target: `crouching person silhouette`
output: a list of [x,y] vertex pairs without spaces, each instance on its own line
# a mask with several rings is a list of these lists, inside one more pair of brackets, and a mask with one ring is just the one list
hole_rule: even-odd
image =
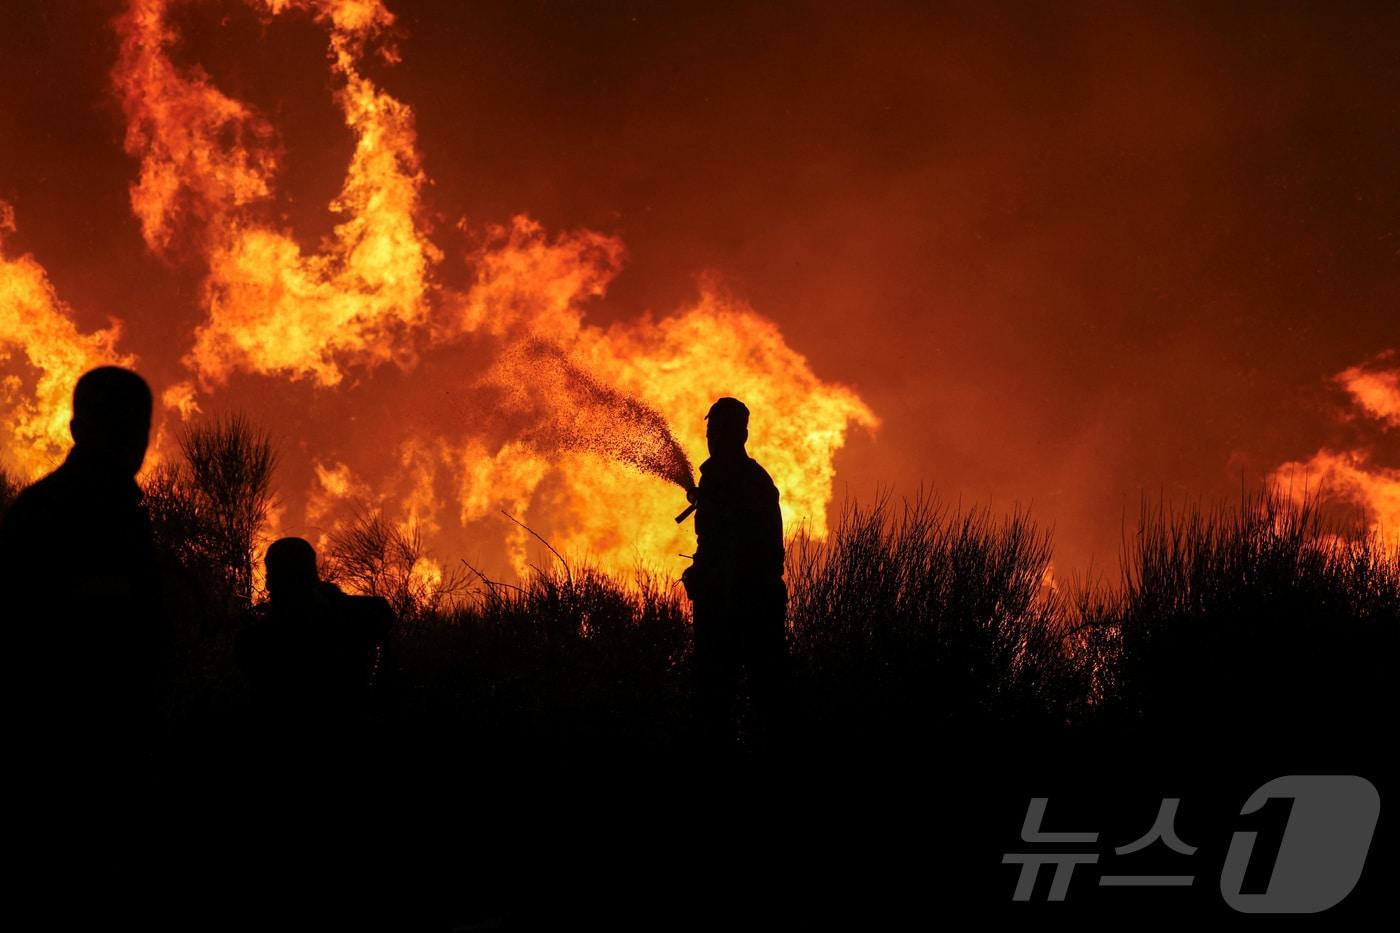
[[257,708],[262,725],[291,739],[308,730],[343,731],[363,723],[368,714],[373,684],[395,619],[386,599],[345,595],[336,584],[319,579],[316,551],[308,541],[289,536],[271,543],[265,555],[266,584],[270,599],[258,608],[257,619],[240,635],[239,656],[257,695]]
[[786,699],[786,587],[783,581],[784,551],[779,492],[768,473],[747,454],[749,410],[739,400],[726,397],[715,402],[706,417],[709,458],[701,467],[701,478],[695,492],[697,548],[692,566],[683,574],[683,583],[693,603],[695,692],[697,713],[705,740],[713,747],[731,747],[737,736],[736,710],[741,670],[746,678],[758,742],[771,744],[783,727],[782,712]]
[[157,722],[163,640],[151,528],[135,478],[146,456],[153,398],[142,376],[119,367],[101,367],[85,373],[75,385],[70,431],[75,443],[61,466],[20,493],[0,520],[0,592],[6,624],[5,690],[12,735],[32,752],[66,757],[97,752],[138,752]]

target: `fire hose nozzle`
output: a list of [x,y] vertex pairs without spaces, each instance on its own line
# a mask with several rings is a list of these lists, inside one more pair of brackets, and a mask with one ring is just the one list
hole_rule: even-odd
[[692,486],[686,490],[687,498],[691,504],[681,513],[674,519],[677,524],[681,523],[687,518],[696,510],[698,503],[698,487]]

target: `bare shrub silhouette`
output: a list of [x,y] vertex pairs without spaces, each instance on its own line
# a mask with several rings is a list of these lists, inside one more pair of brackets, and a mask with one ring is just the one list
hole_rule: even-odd
[[421,617],[401,627],[397,645],[404,678],[414,686],[404,694],[404,715],[412,721],[436,723],[445,720],[475,733],[486,744],[528,749],[569,748],[596,753],[606,749],[639,751],[670,747],[686,738],[688,706],[689,619],[676,584],[640,569],[628,584],[581,561],[566,567],[535,568],[520,583],[497,582],[477,572],[478,586],[450,612]]
[[426,555],[419,529],[411,527],[406,530],[386,520],[380,513],[361,511],[348,526],[332,532],[322,576],[357,593],[386,598],[400,620],[419,619],[443,612],[465,587],[465,580],[461,572],[454,568],[444,573]]
[[180,437],[182,460],[158,465],[143,482],[144,501],[162,568],[163,597],[174,662],[168,707],[170,717],[188,722],[212,715],[227,715],[239,705],[245,686],[233,654],[236,635],[254,600],[254,573],[257,545],[273,501],[272,482],[277,459],[268,436],[239,415],[189,426]]
[[198,567],[214,576],[225,577],[222,566],[216,564],[210,541],[216,535],[210,518],[191,482],[187,467],[177,463],[165,463],[155,468],[143,483],[143,499],[157,543],[163,552],[182,566],[191,569]]
[[812,717],[867,736],[872,727],[906,733],[914,722],[959,729],[984,723],[1064,725],[1083,712],[1087,658],[1074,648],[1057,596],[1043,585],[1051,554],[1050,537],[1021,512],[998,521],[986,509],[958,512],[922,495],[896,509],[882,496],[870,508],[847,502],[824,543],[799,532],[789,544],[787,565],[793,645]]
[[[1025,514],[949,508],[932,498],[845,505],[822,542],[797,529],[788,541],[786,573],[794,716],[804,740],[822,748],[850,743],[895,747],[936,734],[951,743],[1013,732],[1052,738],[1088,729],[1121,735],[1173,731],[1187,737],[1223,737],[1245,720],[1256,737],[1373,735],[1394,724],[1387,668],[1400,632],[1400,554],[1373,534],[1326,518],[1315,501],[1265,491],[1233,508],[1172,508],[1145,502],[1135,532],[1125,544],[1121,580],[1101,586],[1048,585],[1052,539]],[[395,722],[471,728],[486,745],[522,742],[660,747],[684,741],[689,732],[690,609],[670,575],[639,572],[626,581],[554,551],[555,562],[513,582],[492,580],[467,565],[438,570],[415,531],[368,510],[331,536],[324,575],[352,592],[386,597],[401,619],[394,650]],[[182,438],[183,461],[157,467],[145,481],[145,501],[167,571],[164,600],[177,621],[184,660],[172,708],[191,718],[237,709],[240,686],[230,646],[253,598],[253,560],[270,505],[276,456],[265,434],[237,416],[194,426]],[[13,498],[18,484],[0,475],[0,496]]]
[[1374,728],[1379,717],[1389,719],[1393,698],[1387,674],[1400,632],[1400,554],[1362,524],[1325,516],[1315,495],[1295,500],[1279,490],[1265,488],[1235,508],[1170,507],[1162,502],[1143,504],[1138,531],[1125,550],[1122,582],[1115,591],[1080,595],[1075,602],[1077,615],[1099,631],[1094,668],[1101,673],[1106,712],[1122,726],[1169,730],[1190,735],[1273,741],[1286,732],[1291,740],[1335,738]]
[[255,558],[258,538],[273,503],[272,481],[277,459],[268,436],[237,414],[186,428],[179,438],[183,461],[159,465],[144,482],[144,501],[159,545],[185,569],[212,578],[221,578],[226,595],[246,606],[252,602]]
[[277,459],[268,435],[237,413],[186,429],[180,439],[189,491],[205,529],[204,545],[211,559],[226,568],[234,594],[247,603],[252,601],[255,551],[258,533],[265,523],[273,499],[271,483]]

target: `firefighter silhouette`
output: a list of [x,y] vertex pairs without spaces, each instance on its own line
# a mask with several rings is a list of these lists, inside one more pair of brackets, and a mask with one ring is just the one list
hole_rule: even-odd
[[259,608],[256,620],[240,635],[239,656],[257,692],[259,708],[265,723],[283,729],[354,726],[368,713],[371,693],[394,620],[394,613],[384,598],[347,596],[333,583],[320,579],[314,547],[302,538],[288,537],[272,542],[265,555],[266,583],[270,599]]
[[135,478],[146,456],[153,400],[145,379],[130,370],[108,366],[86,372],[75,385],[70,429],[74,444],[62,465],[21,492],[0,520],[0,590],[6,602],[6,692],[15,735],[61,754],[82,754],[93,741],[122,743],[155,725],[162,647],[156,565],[150,525]]
[[718,746],[730,746],[736,738],[740,678],[747,683],[756,734],[764,741],[771,740],[779,728],[784,700],[787,657],[785,618],[787,593],[783,579],[784,551],[779,492],[768,473],[747,452],[749,409],[737,399],[727,397],[717,400],[706,415],[709,458],[700,466],[701,478],[694,492],[697,547],[693,562],[681,578],[693,603],[695,693],[697,714],[706,740]]

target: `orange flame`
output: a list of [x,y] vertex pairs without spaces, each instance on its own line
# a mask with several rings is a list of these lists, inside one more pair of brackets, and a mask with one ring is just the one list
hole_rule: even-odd
[[[834,473],[833,459],[852,425],[875,429],[878,419],[852,390],[821,382],[773,323],[708,285],[695,305],[671,316],[602,329],[585,321],[586,304],[601,298],[622,267],[626,249],[617,238],[587,230],[551,236],[526,216],[484,231],[480,247],[466,258],[474,275],[469,289],[451,292],[434,279],[443,257],[422,218],[424,184],[411,109],[366,78],[363,63],[372,50],[392,64],[398,55],[387,39],[395,18],[379,0],[248,0],[266,17],[306,12],[327,31],[336,100],[356,144],[339,195],[328,207],[341,220],[316,254],[309,254],[270,215],[278,166],[274,127],[255,109],[222,93],[202,69],[177,67],[169,53],[177,38],[167,20],[171,0],[134,0],[117,22],[122,49],[113,75],[128,122],[126,149],[142,163],[130,200],[148,247],[165,256],[190,243],[207,263],[202,299],[205,315],[183,360],[192,378],[165,389],[163,403],[188,418],[236,372],[303,382],[329,390],[386,362],[411,371],[423,354],[469,343],[489,346],[495,362],[481,377],[463,377],[464,388],[496,392],[514,422],[510,431],[489,431],[491,416],[449,433],[405,424],[397,436],[357,437],[351,463],[316,464],[302,516],[309,524],[336,524],[356,505],[376,507],[426,532],[437,549],[462,547],[461,534],[490,525],[519,571],[527,565],[531,536],[495,513],[503,510],[544,528],[563,549],[587,554],[611,570],[665,561],[693,547],[693,532],[669,521],[680,506],[678,489],[617,463],[621,443],[633,463],[681,483],[685,454],[675,450],[666,423],[691,455],[703,451],[703,413],[716,396],[744,397],[755,412],[750,450],[775,476],[787,522],[822,536]],[[543,340],[559,360],[553,368],[534,350]]]
[[[0,364],[6,364],[7,375],[0,382],[0,423],[9,439],[0,466],[29,482],[56,466],[70,446],[71,392],[79,376],[91,367],[107,364],[132,365],[134,359],[117,351],[121,325],[113,320],[108,328],[85,334],[80,332],[67,305],[60,300],[43,267],[30,254],[11,259],[4,250],[6,235],[15,231],[14,213],[11,205],[0,201]],[[31,384],[8,365],[16,348],[21,348],[28,366],[37,373]]]
[[329,207],[344,218],[321,253],[307,256],[291,235],[260,220],[257,207],[270,196],[277,163],[271,148],[272,129],[253,109],[224,95],[199,71],[181,72],[167,55],[174,36],[165,21],[169,0],[136,0],[118,24],[124,42],[114,75],[128,119],[127,152],[141,157],[141,176],[131,189],[131,200],[150,248],[166,253],[182,221],[195,223],[210,266],[204,296],[210,318],[196,330],[194,346],[186,360],[206,389],[223,383],[234,370],[311,379],[327,387],[341,381],[344,363],[403,362],[403,333],[426,322],[425,288],[429,266],[441,256],[415,223],[424,176],[419,167],[411,111],[361,75],[356,64],[367,42],[394,21],[378,2],[343,3],[265,0],[269,14],[304,8],[329,27],[333,72],[341,83],[336,97],[357,144],[340,194]]

